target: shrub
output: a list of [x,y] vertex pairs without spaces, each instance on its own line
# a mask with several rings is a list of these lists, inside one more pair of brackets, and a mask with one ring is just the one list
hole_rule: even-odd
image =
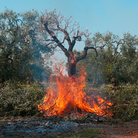
[[138,86],[134,85],[132,85],[128,84],[124,86],[120,86],[113,90],[109,88],[105,88],[101,90],[105,93],[105,94],[113,103],[112,110],[113,116],[114,118],[118,118],[122,120],[123,121],[128,121],[138,119]]
[[42,88],[37,84],[33,84],[29,86],[25,86],[23,87],[20,85],[15,84],[17,83],[6,82],[4,85],[4,87],[0,89],[0,116],[8,116],[12,115],[15,116],[19,116],[34,115],[38,113],[37,106],[41,101],[44,95],[44,92]]

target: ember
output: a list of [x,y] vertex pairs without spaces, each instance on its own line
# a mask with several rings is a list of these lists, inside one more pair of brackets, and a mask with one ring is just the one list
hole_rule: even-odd
[[62,117],[68,114],[72,114],[74,113],[79,115],[82,116],[86,115],[88,113],[93,113],[100,116],[108,117],[112,116],[112,113],[108,111],[111,105],[112,107],[112,103],[108,101],[105,101],[104,99],[97,95],[98,96],[90,95],[92,96],[87,96],[84,90],[85,84],[86,72],[82,68],[80,77],[74,77],[76,76],[68,77],[66,76],[61,73],[56,77],[56,87],[52,82],[52,76],[51,79],[51,84],[47,89],[47,93],[44,98],[43,103],[38,105],[38,108],[41,113],[44,113],[44,116],[56,116],[54,115],[62,116]]

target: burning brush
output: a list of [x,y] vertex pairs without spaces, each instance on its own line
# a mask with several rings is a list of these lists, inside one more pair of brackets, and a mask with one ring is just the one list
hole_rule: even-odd
[[[110,117],[113,115],[112,114],[109,110],[109,109],[112,105],[112,103],[108,101],[105,100],[98,95],[96,96],[92,95],[88,96],[84,90],[85,84],[86,73],[82,68],[80,77],[77,78],[76,76],[69,77],[65,75],[60,74],[56,76],[54,83],[51,76],[50,82],[50,86],[47,89],[47,93],[44,98],[43,103],[38,105],[38,108],[40,112],[44,114],[45,117],[50,116],[55,116],[57,115],[63,117],[68,114],[77,114],[81,116],[87,115],[87,113],[93,113],[96,115],[106,117]],[[55,84],[56,82],[56,86]]]

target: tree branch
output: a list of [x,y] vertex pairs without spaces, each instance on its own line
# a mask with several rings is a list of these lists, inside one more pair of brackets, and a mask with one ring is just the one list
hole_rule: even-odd
[[76,60],[77,62],[83,59],[87,56],[87,51],[90,49],[94,49],[96,53],[96,56],[98,56],[98,54],[96,48],[92,47],[89,47],[85,46],[84,50],[82,55],[76,58]]
[[58,30],[59,30],[64,33],[65,37],[65,38],[67,41],[69,45],[70,48],[72,44],[71,41],[70,37],[68,33],[65,29],[60,28],[58,24],[57,25]]
[[48,46],[53,44],[55,42],[51,41],[53,42],[49,42],[49,43],[45,45],[45,47],[49,47]]
[[67,50],[58,39],[54,33],[53,31],[49,30],[48,25],[48,23],[45,23],[44,25],[46,30],[53,39],[61,49],[65,54],[68,58],[69,56],[69,52]]
[[114,44],[116,42],[117,44],[117,45],[114,51],[114,55],[115,55],[119,52],[117,52],[119,44],[122,44],[119,42],[122,42],[120,41],[124,39],[120,39],[119,41],[115,41],[114,40]]
[[70,48],[69,46],[69,51],[72,51],[78,38],[82,39],[81,38],[81,36],[79,36],[79,31],[77,31],[77,35],[72,38],[72,42]]

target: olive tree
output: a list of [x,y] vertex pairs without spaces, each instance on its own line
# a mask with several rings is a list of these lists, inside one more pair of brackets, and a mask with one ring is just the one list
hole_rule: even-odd
[[[50,73],[48,69],[45,69],[43,56],[45,55],[49,55],[53,50],[50,48],[46,47],[42,40],[36,38],[40,35],[42,37],[36,28],[38,27],[39,23],[37,19],[39,16],[38,12],[34,11],[29,11],[22,14],[20,14],[10,10],[6,10],[5,12],[0,13],[0,78],[2,82],[10,79],[22,82],[27,80],[25,79],[29,79],[30,81],[39,80],[44,76],[44,72]],[[43,33],[43,37],[47,37],[45,33],[45,36]]]
[[44,11],[46,12],[42,13],[39,19],[39,20],[41,23],[40,30],[41,28],[42,33],[48,32],[48,36],[46,40],[45,38],[46,44],[48,46],[55,47],[59,47],[63,52],[65,55],[67,59],[67,61],[68,69],[67,67],[69,77],[76,75],[76,65],[80,60],[84,59],[87,55],[87,51],[90,49],[91,49],[95,50],[96,54],[97,55],[96,47],[92,45],[88,47],[86,44],[84,47],[84,49],[82,54],[80,55],[75,52],[74,53],[74,48],[77,41],[81,41],[85,38],[88,38],[90,34],[88,31],[89,30],[83,30],[81,29],[79,24],[75,22],[72,21],[72,17],[70,17],[67,19],[59,13],[58,15],[55,9],[54,11],[50,12]]

